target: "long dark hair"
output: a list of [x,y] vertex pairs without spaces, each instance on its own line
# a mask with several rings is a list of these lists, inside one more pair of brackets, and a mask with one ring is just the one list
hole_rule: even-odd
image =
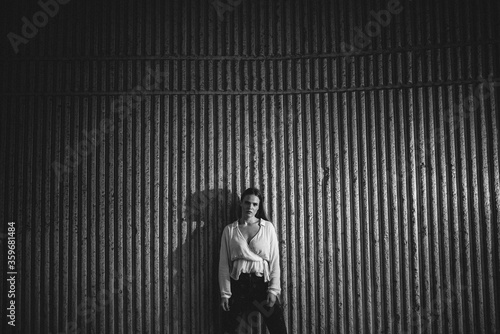
[[[242,203],[244,198],[249,195],[254,195],[258,197],[260,201],[259,204],[259,208],[255,216],[256,218],[260,218],[264,220],[268,221],[267,215],[266,215],[263,204],[264,204],[264,197],[260,190],[252,187],[247,189],[241,194],[240,202]],[[238,218],[241,218],[241,207],[238,213]]]

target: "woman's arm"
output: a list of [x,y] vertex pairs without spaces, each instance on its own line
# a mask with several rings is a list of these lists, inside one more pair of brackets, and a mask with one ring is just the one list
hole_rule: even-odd
[[268,292],[273,294],[277,296],[281,292],[280,283],[280,268],[279,257],[278,240],[276,231],[273,224],[271,222],[269,225],[271,226],[269,239],[270,245],[270,256],[269,265],[270,277],[270,281],[268,289]]
[[219,283],[221,295],[222,298],[231,298],[230,275],[230,267],[229,263],[230,259],[229,244],[229,230],[227,225],[224,229],[221,240],[220,254],[219,261]]

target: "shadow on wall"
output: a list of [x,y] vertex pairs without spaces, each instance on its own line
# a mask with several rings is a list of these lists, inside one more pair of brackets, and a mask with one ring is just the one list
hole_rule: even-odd
[[195,192],[188,196],[185,203],[185,217],[181,217],[182,221],[181,228],[182,246],[172,253],[174,266],[173,286],[177,286],[178,292],[173,300],[177,304],[181,319],[176,319],[176,315],[173,316],[174,322],[173,326],[189,332],[217,332],[219,328],[219,313],[220,295],[218,281],[218,269],[220,245],[220,240],[223,229],[226,225],[236,220],[239,209],[239,196],[227,189],[218,189]]

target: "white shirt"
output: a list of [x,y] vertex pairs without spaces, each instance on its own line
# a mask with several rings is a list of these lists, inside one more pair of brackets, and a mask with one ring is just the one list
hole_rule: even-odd
[[219,265],[219,283],[222,297],[231,298],[230,277],[238,281],[240,273],[248,273],[253,272],[260,276],[264,276],[264,281],[269,282],[268,291],[277,295],[281,292],[280,285],[280,272],[278,246],[278,241],[275,229],[272,223],[261,218],[259,221],[260,228],[256,235],[248,242],[242,234],[238,227],[238,221],[233,222],[225,227],[222,234],[221,243]]

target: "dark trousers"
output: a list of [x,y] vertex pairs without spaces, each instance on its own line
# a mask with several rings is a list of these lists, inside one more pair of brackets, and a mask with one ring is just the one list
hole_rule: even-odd
[[272,308],[267,306],[267,293],[268,283],[264,281],[264,277],[259,277],[253,274],[241,274],[238,281],[231,279],[231,289],[232,295],[229,301],[230,311],[221,310],[222,316],[221,322],[223,333],[228,334],[239,333],[250,333],[257,323],[258,313],[262,315],[263,320],[271,334],[287,334],[283,313],[283,309],[278,299]]

